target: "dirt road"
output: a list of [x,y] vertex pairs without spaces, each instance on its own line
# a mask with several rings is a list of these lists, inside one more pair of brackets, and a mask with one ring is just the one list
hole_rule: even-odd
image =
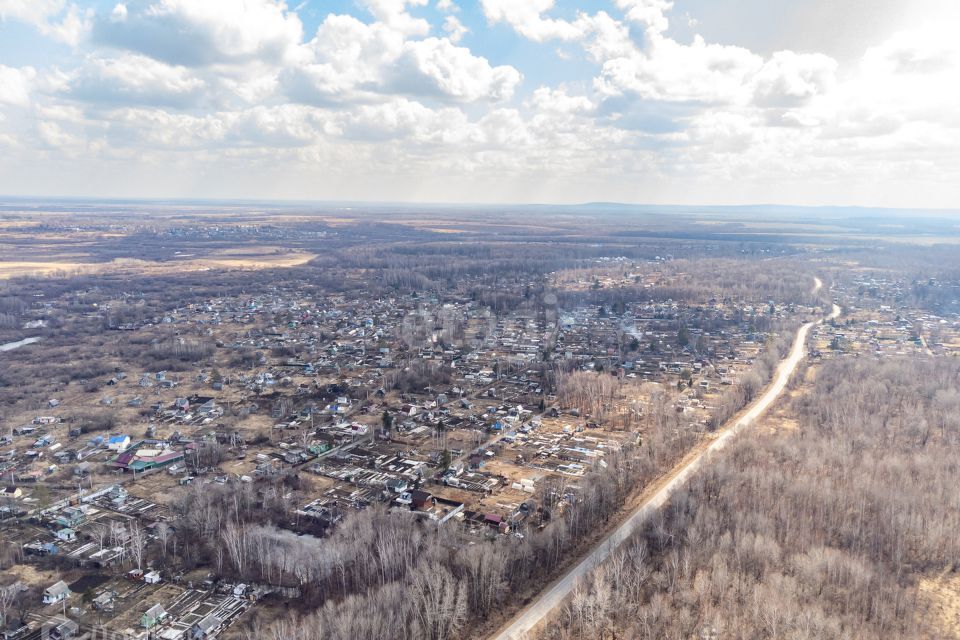
[[[632,512],[623,523],[601,542],[580,562],[550,586],[508,624],[492,636],[491,640],[521,640],[542,623],[553,610],[560,606],[579,580],[605,559],[634,532],[640,527],[653,512],[665,504],[674,490],[683,485],[694,472],[701,467],[710,454],[724,448],[737,433],[764,413],[783,392],[792,374],[806,353],[806,339],[811,328],[824,320],[804,324],[798,331],[788,357],[779,365],[773,382],[759,398],[731,425],[722,430],[716,439],[700,453],[687,460],[664,485]],[[825,320],[837,318],[841,311],[837,305],[833,305],[832,312]],[[820,279],[815,277],[814,293],[822,287]]]

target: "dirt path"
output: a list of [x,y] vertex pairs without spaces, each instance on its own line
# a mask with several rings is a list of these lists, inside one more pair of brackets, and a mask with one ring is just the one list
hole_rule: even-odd
[[[688,453],[674,469],[645,490],[638,499],[638,504],[622,523],[598,543],[584,558],[542,591],[540,595],[506,625],[492,636],[490,640],[519,640],[526,637],[545,620],[552,611],[561,605],[580,579],[608,557],[644,523],[654,511],[662,507],[674,491],[702,466],[710,454],[725,447],[737,433],[764,413],[783,393],[792,374],[805,355],[806,339],[811,328],[821,323],[823,319],[803,325],[798,331],[788,357],[780,363],[773,381],[762,395],[723,428],[714,439],[705,441]],[[825,320],[837,318],[842,310],[834,304],[831,313]],[[823,285],[819,278],[815,278],[814,293]]]

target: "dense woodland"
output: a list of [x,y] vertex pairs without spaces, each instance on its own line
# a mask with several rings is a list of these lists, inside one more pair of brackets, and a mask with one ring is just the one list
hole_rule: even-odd
[[926,614],[929,603],[918,596],[919,578],[960,570],[960,495],[955,486],[960,463],[956,453],[960,438],[960,363],[947,359],[876,361],[840,359],[818,368],[814,390],[794,400],[792,408],[800,418],[800,427],[763,435],[757,429],[717,457],[672,498],[668,507],[576,590],[561,618],[543,636],[555,640],[574,638],[687,638],[792,639],[943,638],[954,632],[936,628],[937,617]]

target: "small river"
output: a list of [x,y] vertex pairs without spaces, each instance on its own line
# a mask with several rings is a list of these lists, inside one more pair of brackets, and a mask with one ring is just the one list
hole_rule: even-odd
[[0,345],[0,352],[12,351],[20,347],[35,343],[40,341],[40,337],[30,337],[14,342],[7,343]]

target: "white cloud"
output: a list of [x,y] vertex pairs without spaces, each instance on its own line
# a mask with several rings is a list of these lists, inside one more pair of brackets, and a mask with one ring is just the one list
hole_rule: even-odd
[[458,43],[469,30],[457,17],[450,15],[445,17],[443,28],[451,42]]
[[575,25],[565,20],[546,18],[542,15],[554,7],[554,0],[480,0],[484,13],[491,24],[502,22],[506,23],[524,37],[537,42],[541,42],[552,39],[573,40],[581,37],[582,33]]
[[903,129],[909,124],[933,125],[944,129],[944,140],[960,132],[960,87],[956,82],[960,69],[960,45],[948,26],[939,26],[895,34],[882,43],[867,50],[856,68],[826,94],[813,100],[798,116],[823,127],[824,135],[835,137],[891,137],[891,144],[896,145],[896,134],[912,135]]
[[456,108],[432,109],[418,102],[403,98],[398,98],[382,104],[362,106],[343,120],[343,133],[346,138],[373,141],[392,139],[406,140],[412,144],[461,144],[471,137],[471,127],[462,111]]
[[50,147],[61,149],[72,147],[76,147],[82,144],[82,140],[78,137],[67,132],[57,122],[49,121],[39,121],[37,124],[37,132],[41,141]]
[[[912,192],[949,197],[960,177],[960,45],[950,31],[956,21],[942,20],[880,40],[858,60],[840,63],[824,54],[786,50],[763,55],[746,47],[672,35],[670,0],[610,0],[595,14],[558,8],[553,0],[481,0],[488,27],[448,0],[357,0],[362,16],[328,15],[307,42],[297,12],[278,0],[125,0],[99,10],[92,38],[84,38],[88,0],[0,0],[0,17],[32,24],[44,35],[77,44],[54,65],[16,68],[0,65],[0,145],[16,147],[0,157],[0,189],[24,190],[19,178],[33,171],[38,181],[93,189],[76,176],[97,174],[130,176],[130,188],[176,183],[160,167],[182,166],[182,181],[196,191],[180,195],[216,195],[215,189],[277,189],[306,197],[363,196],[375,180],[382,198],[531,199],[543,198],[674,199],[804,199],[808,194],[893,193],[893,184],[910,184]],[[524,79],[514,66],[494,62],[461,43],[483,43],[489,29],[498,29],[498,46],[505,27],[538,44],[523,49],[543,52]],[[336,180],[316,181],[316,166],[326,166]],[[556,47],[571,63],[553,58]]]
[[200,116],[182,113],[172,113],[162,109],[144,108],[121,108],[109,112],[108,126],[106,134],[112,149],[122,150],[126,148],[154,151],[166,149],[186,150],[193,149],[212,149],[221,144],[226,137],[231,123],[236,118],[229,114],[219,113],[212,113]]
[[115,5],[110,15],[110,21],[117,23],[121,23],[125,21],[129,14],[127,7],[123,2],[120,2]]
[[586,96],[570,96],[564,88],[556,89],[542,86],[534,91],[530,104],[532,108],[539,112],[550,112],[562,114],[587,114],[596,107]]
[[84,35],[90,30],[93,13],[92,9],[82,10],[75,4],[66,5],[65,0],[0,0],[0,20],[18,20],[33,25],[41,33],[57,41],[76,46]]
[[39,118],[43,120],[53,120],[67,122],[75,124],[82,124],[88,122],[81,109],[75,106],[63,104],[52,104],[48,105],[36,105],[36,113]]
[[834,84],[837,65],[835,60],[822,54],[799,54],[789,51],[782,51],[776,53],[767,61],[754,78],[755,94],[756,101],[763,106],[789,107],[804,103],[817,96],[829,91]]
[[395,93],[459,101],[502,100],[510,98],[520,80],[520,73],[510,66],[491,66],[486,59],[472,54],[469,49],[456,46],[448,38],[428,38],[421,40],[407,40],[405,34],[384,23],[365,24],[350,16],[330,15],[322,23],[315,38],[307,45],[312,60],[305,65],[288,70],[283,79],[287,92],[297,100],[319,104],[359,100],[372,100]]
[[65,0],[0,0],[0,18],[7,20],[13,19],[36,25],[44,24],[47,20],[63,11],[65,4]]
[[404,41],[404,36],[378,23],[368,25],[351,16],[343,15],[329,15],[319,27],[315,38],[304,47],[311,60],[307,63],[287,70],[284,80],[288,91],[300,100],[325,102],[356,98],[357,93],[373,89],[382,82],[381,72],[400,55]]
[[185,67],[168,65],[143,55],[125,54],[112,58],[91,58],[75,77],[69,81],[67,93],[73,97],[97,104],[145,104],[183,107],[198,104],[208,87],[206,82]]
[[366,8],[375,18],[379,22],[385,25],[392,30],[407,36],[424,36],[430,32],[430,25],[427,20],[420,18],[414,18],[407,10],[408,6],[417,7],[426,6],[429,0],[359,0],[360,4]]
[[625,17],[628,21],[640,24],[657,33],[665,32],[670,25],[666,15],[673,7],[673,2],[669,0],[616,0],[617,7],[625,12]]
[[82,11],[78,6],[71,4],[59,23],[49,23],[41,31],[57,40],[76,47],[81,40],[92,28],[93,10]]
[[576,21],[577,27],[583,37],[581,44],[594,62],[602,63],[610,59],[629,57],[635,54],[636,46],[630,36],[629,29],[627,25],[615,19],[605,12],[601,11],[594,15],[581,14]]
[[10,67],[0,64],[0,104],[4,104],[16,106],[28,106],[31,101],[31,86],[36,75],[35,71],[31,66],[19,69]]
[[668,101],[713,103],[720,102],[737,102],[745,100],[749,93],[749,81],[763,66],[762,58],[741,47],[708,44],[698,35],[690,45],[684,45],[661,35],[648,32],[647,46],[643,51],[637,50],[631,56],[615,58],[605,61],[595,86],[602,95],[634,94],[642,98]]
[[485,58],[475,56],[466,48],[456,46],[446,39],[429,38],[424,40],[405,43],[403,52],[396,62],[396,76],[387,82],[389,86],[415,95],[419,94],[428,95],[434,91],[441,97],[470,102],[481,100],[501,101],[511,97],[522,76],[517,70],[508,66],[492,67]]
[[282,1],[273,0],[132,0],[115,6],[110,15],[96,22],[93,35],[99,43],[144,54],[170,64],[189,66],[202,66],[220,64],[242,64],[258,61],[275,64],[291,61],[302,38],[302,25],[296,13],[290,12]]

